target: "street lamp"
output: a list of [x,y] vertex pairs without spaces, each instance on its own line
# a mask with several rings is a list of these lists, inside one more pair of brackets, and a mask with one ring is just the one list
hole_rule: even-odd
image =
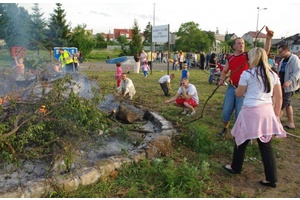
[[[153,3],[153,7],[154,5],[153,10],[153,26],[155,26],[155,3]],[[155,43],[151,44],[153,45],[153,51],[152,52],[156,51],[155,50]],[[151,29],[151,31],[152,31],[152,30]]]
[[256,37],[258,34],[258,27],[259,15],[259,11],[262,10],[267,10],[267,8],[261,8],[261,10],[258,6],[257,8],[258,12],[257,13],[257,20],[256,33]]

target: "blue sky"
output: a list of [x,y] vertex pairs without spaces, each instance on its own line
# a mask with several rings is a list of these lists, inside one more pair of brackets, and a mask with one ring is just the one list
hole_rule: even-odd
[[[107,33],[115,28],[131,28],[136,18],[142,32],[149,22],[157,26],[170,24],[170,31],[177,31],[182,23],[193,21],[199,24],[199,29],[207,31],[214,31],[218,28],[220,34],[230,33],[234,33],[240,36],[249,31],[255,31],[257,24],[258,7],[268,9],[259,11],[259,18],[258,29],[265,25],[275,32],[274,38],[286,37],[300,32],[300,27],[299,23],[300,15],[300,1],[292,0],[278,1],[280,0],[260,0],[243,1],[239,0],[223,1],[205,1],[201,0],[185,1],[143,1],[129,0],[125,1],[111,0],[110,4],[108,0],[101,0],[94,4],[91,0],[83,1],[68,1],[63,1],[62,6],[66,13],[67,22],[71,22],[72,29],[79,24],[86,24],[88,29],[93,29],[94,34],[103,32]],[[40,7],[45,19],[49,19],[50,15],[56,7],[55,3],[50,1],[35,1]],[[23,2],[19,1],[19,6],[23,6],[31,13],[31,9],[34,3]]]

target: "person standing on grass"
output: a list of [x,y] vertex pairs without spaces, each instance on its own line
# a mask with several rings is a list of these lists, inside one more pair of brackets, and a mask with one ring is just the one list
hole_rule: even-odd
[[180,66],[179,64],[180,70],[182,70],[182,66],[185,60],[184,55],[182,51],[180,51],[179,56],[179,62]]
[[135,63],[134,69],[134,73],[139,73],[140,65],[140,60],[139,53],[137,52],[134,57]]
[[[282,125],[279,120],[279,116],[282,102],[282,96],[280,80],[276,73],[272,71],[268,63],[268,58],[264,49],[258,47],[249,51],[249,62],[250,68],[241,74],[237,89],[235,91],[236,95],[239,97],[245,96],[244,103],[233,128],[231,132],[235,139],[235,143],[233,158],[231,165],[223,165],[223,168],[234,174],[241,173],[247,145],[250,140],[257,139],[264,167],[265,177],[267,179],[259,181],[259,183],[265,186],[269,186],[275,188],[277,180],[276,163],[271,142],[272,136],[275,135],[278,137],[286,137],[286,133],[284,130]],[[272,100],[272,96],[274,96],[276,100],[273,109]]]
[[149,63],[147,63],[150,68],[151,70],[152,68],[152,63],[154,59],[154,53],[153,55],[152,51],[149,51],[147,54],[147,62]]
[[148,73],[148,69],[149,71],[150,69],[148,65],[148,61],[146,59],[144,62],[144,65],[141,67],[144,75],[144,78],[146,78]]
[[147,52],[146,54],[143,48],[141,55],[140,56],[141,67],[142,66],[144,65],[144,62],[147,58]]
[[300,61],[298,57],[290,52],[289,49],[288,45],[280,45],[278,49],[278,52],[281,58],[283,58],[278,68],[278,74],[280,78],[282,87],[283,98],[283,102],[280,114],[280,118],[283,114],[285,109],[288,121],[287,125],[284,126],[284,128],[289,129],[295,129],[295,127],[293,115],[293,109],[291,103],[292,97],[295,92],[299,87],[300,69]]
[[158,82],[159,82],[160,85],[162,90],[163,90],[165,96],[170,96],[169,91],[170,89],[172,92],[171,83],[170,85],[171,80],[175,78],[175,74],[170,74],[172,75],[165,75],[160,78]]
[[78,64],[79,60],[77,56],[77,53],[74,53],[73,60],[74,64],[73,62],[75,70],[76,73],[78,71],[78,67],[79,63]]
[[181,81],[185,78],[187,78],[188,80],[189,74],[189,73],[187,69],[187,64],[184,64],[182,72],[182,76],[180,82],[180,87],[181,85]]
[[83,55],[82,51],[79,51],[79,62],[82,63],[83,61]]
[[107,64],[110,59],[110,57],[109,52],[107,55],[106,62]]
[[64,68],[66,73],[70,73],[73,72],[73,61],[72,56],[68,51],[64,50],[61,47],[59,50],[60,56],[59,58],[62,65],[62,68]]
[[162,53],[160,52],[158,52],[158,60],[160,64],[162,62],[161,57],[162,57]]
[[206,65],[204,69],[209,69],[209,65],[211,54],[213,52],[208,52],[206,55],[205,59]]
[[157,54],[154,50],[153,56],[154,54],[154,58],[153,63],[156,63],[157,59],[156,61],[157,57]]
[[200,64],[200,69],[204,70],[204,60],[205,62],[204,52],[200,51],[200,62],[199,60]]
[[162,62],[167,63],[167,56],[166,52],[163,52],[162,55]]
[[210,57],[209,65],[210,71],[210,75],[208,80],[209,84],[212,84],[214,71],[217,66],[217,58],[215,53],[212,53]]
[[190,70],[191,64],[192,54],[190,50],[186,53],[185,57],[188,68],[188,70]]
[[121,86],[120,85],[121,80],[122,76],[122,72],[121,63],[119,62],[116,63],[117,70],[115,76],[115,77],[117,81],[117,87]]
[[174,62],[173,63],[172,70],[177,70],[177,64],[175,63],[177,63],[179,58],[178,51],[177,51],[175,52],[174,52],[173,56],[173,60]]
[[[235,53],[233,55],[229,56],[226,62],[224,69],[223,69],[220,77],[219,86],[224,85],[224,81],[229,70],[231,74],[230,77],[229,83],[228,85],[223,103],[223,110],[222,114],[223,122],[223,128],[221,132],[216,136],[221,137],[228,132],[230,121],[232,114],[235,109],[235,122],[237,118],[243,104],[243,98],[236,96],[235,92],[235,88],[236,88],[239,82],[240,76],[244,70],[248,70],[248,52],[244,52],[245,45],[245,41],[241,38],[236,38],[234,41],[233,48],[235,49]],[[271,40],[273,36],[274,32],[270,30],[266,26],[267,36],[265,46],[264,48],[267,54],[269,53],[271,44]],[[239,67],[244,66],[241,68]]]
[[[180,86],[176,95],[172,98],[164,102],[166,104],[170,103],[171,101],[176,106],[182,107],[184,109],[183,110],[182,114],[187,114],[188,110],[191,110],[191,113],[187,115],[189,116],[193,116],[197,113],[196,112],[194,108],[195,107],[198,105],[199,101],[196,87],[192,84],[190,84],[188,79],[187,78],[183,78],[181,82],[181,86]],[[178,98],[181,96],[183,96],[183,98]]]
[[197,63],[197,54],[194,52],[192,56],[193,60],[193,64],[196,69]]

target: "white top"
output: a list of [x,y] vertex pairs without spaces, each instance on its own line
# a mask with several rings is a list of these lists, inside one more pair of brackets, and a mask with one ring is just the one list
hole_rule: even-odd
[[143,62],[145,62],[143,61],[147,58],[147,54],[145,53],[141,53],[140,59],[142,63]]
[[193,54],[192,58],[193,57],[196,61],[197,59],[197,54]]
[[[189,87],[184,89],[187,95],[192,95],[191,99],[194,100],[198,105],[199,101],[196,87],[192,84],[190,83],[189,82]],[[178,93],[183,94],[181,87],[178,89]]]
[[270,75],[271,83],[271,90],[268,94],[264,92],[264,87],[263,85],[261,76],[257,76],[259,77],[259,82],[256,76],[256,67],[254,67],[254,68],[243,71],[243,72],[240,77],[239,85],[246,86],[247,86],[247,88],[244,94],[245,97],[243,105],[246,106],[251,107],[259,105],[268,103],[272,103],[273,89],[275,84],[280,84],[279,76],[272,71],[271,71]]
[[135,88],[131,79],[127,78],[126,78],[125,82],[123,79],[120,84],[120,85],[117,89],[118,92],[124,92],[124,94],[130,93],[129,94],[129,96],[132,97],[136,92]]
[[170,76],[171,75],[164,75],[166,76],[162,76],[159,80],[158,82],[161,83],[170,82],[171,81]]

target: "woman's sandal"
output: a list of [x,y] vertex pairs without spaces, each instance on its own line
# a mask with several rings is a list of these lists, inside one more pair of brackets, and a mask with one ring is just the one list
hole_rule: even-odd
[[273,188],[276,188],[276,184],[275,183],[267,182],[266,182],[262,180],[258,182],[260,183],[260,184],[265,186],[269,186]]
[[229,172],[233,174],[237,174],[233,169],[225,167],[227,166],[225,165],[221,166]]

